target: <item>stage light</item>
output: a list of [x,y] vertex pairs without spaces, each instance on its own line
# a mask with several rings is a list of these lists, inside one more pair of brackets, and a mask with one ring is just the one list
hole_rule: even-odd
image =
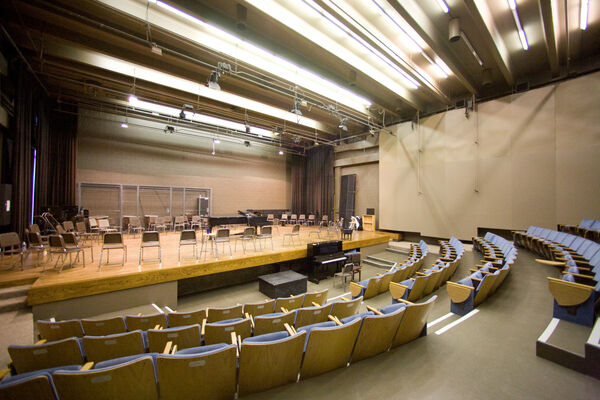
[[220,74],[217,70],[213,70],[209,76],[207,83],[207,86],[212,89],[218,90],[222,90],[219,84],[218,83],[219,77],[220,79]]
[[338,128],[343,130],[344,131],[348,131],[347,124],[348,117],[344,117],[342,119],[341,117],[340,123],[338,127]]
[[302,116],[302,113],[300,109],[300,104],[298,100],[296,100],[295,99],[293,109],[292,107],[291,112],[297,115],[298,116]]
[[217,138],[214,138],[213,141],[214,144],[219,144],[220,142],[221,141]]
[[278,154],[281,155],[285,154],[284,153],[284,151],[283,150],[279,150]]

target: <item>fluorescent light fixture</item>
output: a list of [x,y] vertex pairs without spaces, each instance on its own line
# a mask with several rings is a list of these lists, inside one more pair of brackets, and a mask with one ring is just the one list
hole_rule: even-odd
[[523,50],[527,51],[529,48],[527,38],[521,24],[520,19],[518,14],[516,0],[507,0],[512,13],[517,28],[519,39],[521,43]]
[[284,151],[283,150],[279,150],[278,154],[281,155],[285,154],[284,153]]
[[351,30],[312,0],[307,0],[287,2],[280,2],[272,0],[247,0],[247,2],[325,50],[356,68],[400,96],[405,98],[410,95],[407,89],[417,89],[419,85],[417,81]]
[[128,128],[128,124],[124,122],[122,123],[121,124],[121,128],[126,128],[124,129]]
[[466,35],[463,31],[460,32],[461,38],[462,38],[469,49],[471,53],[475,58],[481,67],[482,65],[483,67],[483,62],[474,48]]
[[449,13],[449,8],[445,1],[446,0],[436,0],[438,4],[444,13]]
[[[226,91],[210,89],[205,84],[181,78],[100,53],[63,44],[52,43],[47,45],[46,50],[49,54],[89,65],[134,78],[150,82],[227,104],[233,105],[243,109],[251,110],[259,113],[314,129],[328,131],[329,127],[322,123],[307,117],[298,118],[298,116],[288,111],[257,101],[240,96]],[[135,106],[137,96],[130,95],[130,103]]]
[[588,25],[589,4],[589,0],[581,0],[580,3],[580,22],[579,26],[581,30],[586,30]]
[[214,144],[219,144],[220,142],[221,141],[217,138],[214,138],[213,141]]
[[128,98],[129,103],[135,106],[136,102],[137,104],[138,98],[134,95],[130,95]]
[[186,13],[164,2],[157,0],[147,0],[146,4],[136,0],[99,0],[104,4],[128,14],[148,23],[174,33],[205,47],[226,55],[275,75],[326,98],[330,99],[362,113],[368,113],[367,108],[371,105],[370,101],[316,74],[290,62],[246,41]]

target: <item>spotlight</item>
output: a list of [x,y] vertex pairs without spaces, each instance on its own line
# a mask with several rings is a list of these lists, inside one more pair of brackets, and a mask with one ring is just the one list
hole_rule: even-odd
[[369,131],[370,136],[373,137],[375,136],[375,130],[371,128]]
[[299,116],[302,116],[302,113],[300,109],[300,103],[297,99],[294,101],[294,105],[292,109],[291,108],[291,112]]
[[186,117],[184,110],[182,109],[179,115],[179,118],[183,119],[187,118]]
[[247,147],[250,147],[250,141],[244,141],[244,145]]
[[284,153],[283,150],[279,150],[278,154],[281,155],[285,154]]
[[128,124],[124,122],[122,124],[121,122],[121,127],[126,129],[127,127],[128,129]]
[[247,133],[249,134],[251,130],[249,125],[246,123],[245,125],[245,129],[246,133]]
[[221,89],[219,83],[218,85],[218,81],[221,75],[219,71],[215,70],[213,70],[210,74],[208,79],[207,86],[212,89],[219,90]]
[[347,125],[346,124],[348,119],[347,117],[343,117],[342,119],[341,117],[340,123],[338,127],[338,128],[343,130],[344,131],[348,131]]

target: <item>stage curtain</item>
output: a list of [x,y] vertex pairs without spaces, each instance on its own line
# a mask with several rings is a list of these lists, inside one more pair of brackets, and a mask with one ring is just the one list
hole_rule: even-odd
[[67,106],[52,104],[53,109],[48,113],[49,117],[44,129],[40,129],[38,152],[38,170],[35,208],[37,213],[41,213],[41,207],[48,206],[76,205],[76,167],[77,145],[77,107]]
[[291,204],[291,209],[292,213],[305,214],[308,212],[306,205],[306,158],[298,155],[293,155],[291,159],[291,191],[292,195]]
[[323,145],[314,148],[307,151],[306,162],[306,179],[305,204],[307,213],[315,213],[319,218],[324,215],[328,215],[331,221],[334,218],[333,213],[334,191],[334,152],[332,147]]

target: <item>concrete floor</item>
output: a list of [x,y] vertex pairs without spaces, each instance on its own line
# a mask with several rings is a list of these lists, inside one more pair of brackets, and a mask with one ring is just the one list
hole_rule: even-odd
[[[533,255],[522,248],[509,276],[495,294],[478,307],[480,312],[440,335],[434,333],[459,317],[453,315],[430,329],[427,336],[380,355],[314,378],[245,397],[249,399],[328,399],[333,398],[356,399],[441,399],[600,399],[600,381],[535,356],[536,340],[552,318],[552,297],[548,290],[546,276],[558,276],[558,270],[535,263]],[[180,298],[178,311],[191,310],[209,306],[226,306],[238,303],[260,301],[267,298],[258,291],[258,283],[255,282]],[[32,324],[25,322],[27,313],[0,316],[0,346],[0,363],[9,361],[5,346],[9,343],[27,343],[33,334]],[[571,335],[566,325],[557,330],[556,339],[575,349],[587,332],[576,328]],[[430,322],[449,313],[449,300],[444,285],[435,293],[438,299],[429,318]],[[317,285],[308,282],[308,291],[329,288],[329,298],[347,293],[347,284],[344,288],[339,281],[329,279]],[[467,275],[469,269],[479,262],[480,254],[467,251],[459,268],[451,280],[455,281]],[[364,311],[367,304],[376,307],[392,304],[389,292],[365,301],[360,311]],[[406,256],[382,251],[375,256],[402,261]],[[363,266],[363,279],[382,271],[375,267]],[[153,312],[150,307],[142,307],[128,312]],[[430,265],[435,259],[435,254],[430,254],[423,265]]]

